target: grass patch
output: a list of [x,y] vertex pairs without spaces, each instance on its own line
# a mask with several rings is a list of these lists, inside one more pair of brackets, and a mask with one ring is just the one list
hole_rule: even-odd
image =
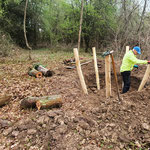
[[[32,60],[29,60],[29,51],[27,50],[23,50],[19,51],[18,55],[15,55],[10,58],[5,58],[5,63],[15,64],[22,63],[27,63],[36,62],[34,63],[38,62],[42,64],[44,63],[51,62],[59,62],[65,60],[63,59],[68,59],[74,57],[73,49],[72,51],[65,51],[59,50],[61,51],[56,50],[52,49],[54,50],[48,49],[39,49],[37,50],[31,50],[31,56]],[[83,52],[82,50],[80,53],[80,57],[92,58],[91,54]]]

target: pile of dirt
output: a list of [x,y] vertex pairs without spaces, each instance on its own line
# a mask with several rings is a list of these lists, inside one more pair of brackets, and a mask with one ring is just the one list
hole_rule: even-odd
[[[88,89],[88,95],[84,95],[81,88],[76,69],[67,70],[59,63],[57,67],[56,74],[50,78],[39,78],[37,79],[24,75],[24,71],[19,77],[15,71],[16,68],[10,72],[8,72],[8,68],[14,68],[11,66],[3,66],[3,68],[11,78],[8,83],[8,77],[3,78],[0,84],[1,89],[0,93],[6,92],[13,95],[13,99],[9,104],[1,108],[0,109],[0,149],[7,150],[11,149],[16,150],[20,149],[39,150],[83,150],[100,150],[100,148],[104,150],[112,149],[116,150],[127,149],[143,149],[150,148],[150,119],[149,114],[150,100],[149,102],[150,94],[150,86],[148,82],[147,84],[142,92],[136,92],[145,72],[145,66],[141,66],[141,70],[133,70],[131,78],[131,88],[128,93],[121,95],[122,102],[118,101],[116,91],[113,71],[112,74],[112,96],[109,100],[105,98],[105,84],[104,61],[98,61],[100,81],[100,90],[96,90],[96,82],[93,63],[90,63],[82,67],[85,79]],[[61,94],[63,98],[63,106],[60,108],[55,108],[47,110],[39,110],[34,109],[30,110],[22,110],[20,107],[20,101],[27,96],[42,96],[51,95],[53,94]],[[120,64],[118,62],[117,69],[118,73],[119,89],[121,92],[122,80],[119,71]],[[23,64],[17,66],[19,70]]]

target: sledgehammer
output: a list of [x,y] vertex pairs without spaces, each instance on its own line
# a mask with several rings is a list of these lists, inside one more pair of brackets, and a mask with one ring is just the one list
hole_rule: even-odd
[[115,80],[117,91],[117,95],[119,100],[121,101],[119,93],[119,89],[117,75],[115,65],[113,54],[111,54],[115,51],[107,51],[103,53],[102,56],[104,57],[108,55],[110,55],[112,60],[113,72],[114,72]]

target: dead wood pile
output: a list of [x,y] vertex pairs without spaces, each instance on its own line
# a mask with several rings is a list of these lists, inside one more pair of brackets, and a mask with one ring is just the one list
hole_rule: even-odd
[[48,77],[49,77],[53,76],[54,72],[55,71],[52,71],[39,64],[34,64],[33,67],[30,67],[28,73],[29,75],[34,77],[39,78],[43,76]]

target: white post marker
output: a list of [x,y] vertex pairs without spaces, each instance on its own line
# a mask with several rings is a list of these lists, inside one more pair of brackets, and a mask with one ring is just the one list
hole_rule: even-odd
[[109,98],[111,95],[111,68],[110,59],[110,55],[106,55],[108,56],[105,56],[105,75],[106,89],[106,98]]
[[150,65],[148,64],[145,74],[139,87],[138,91],[141,91],[146,83],[149,77],[150,73]]
[[96,77],[97,89],[100,90],[100,87],[99,76],[97,63],[96,52],[96,50],[94,46],[92,49],[93,50],[93,54],[94,64]]
[[85,82],[84,77],[82,73],[80,62],[79,58],[78,49],[76,48],[74,48],[74,57],[75,55],[76,66],[78,74],[82,88],[85,94],[88,94],[87,88]]
[[126,53],[129,52],[129,46],[126,46]]

